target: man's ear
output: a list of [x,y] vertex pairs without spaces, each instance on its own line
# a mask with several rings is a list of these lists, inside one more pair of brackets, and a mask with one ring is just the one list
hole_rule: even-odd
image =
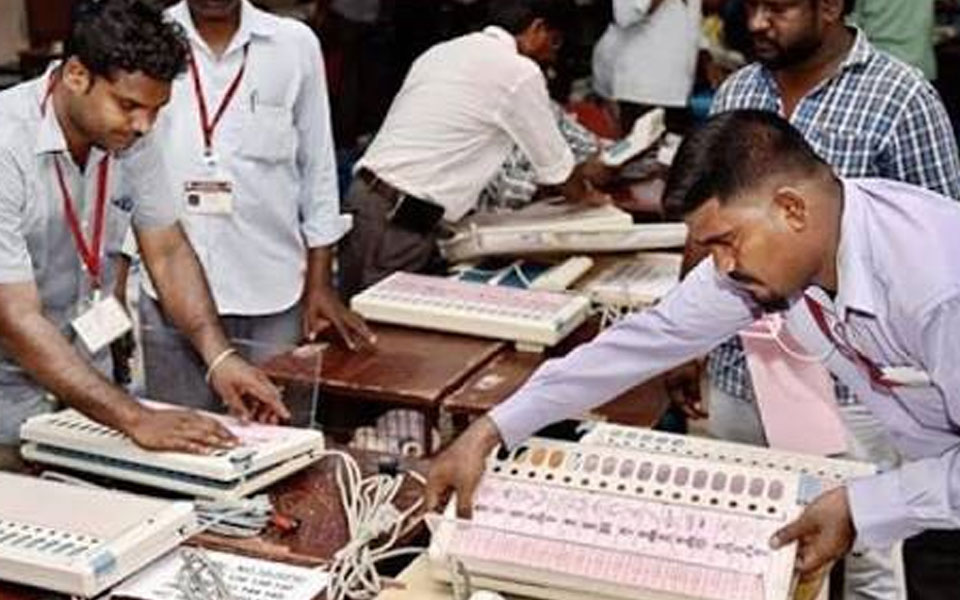
[[819,0],[819,11],[824,22],[828,23],[843,22],[845,18],[844,14],[844,0]]
[[93,74],[77,57],[73,56],[66,60],[61,69],[61,82],[72,92],[79,95],[88,92],[93,83]]
[[784,225],[794,232],[801,232],[809,226],[810,220],[808,199],[797,189],[789,186],[783,186],[774,191],[773,205]]
[[535,34],[542,35],[546,35],[548,28],[547,22],[541,17],[536,17],[527,28],[526,32],[531,32]]

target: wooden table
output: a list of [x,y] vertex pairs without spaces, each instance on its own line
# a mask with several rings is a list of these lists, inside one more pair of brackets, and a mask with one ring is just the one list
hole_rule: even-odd
[[323,353],[322,364],[318,370],[316,358],[289,352],[269,360],[262,365],[268,376],[285,387],[297,386],[309,388],[316,386],[328,417],[337,420],[359,408],[357,401],[413,409],[423,413],[427,424],[424,428],[424,448],[431,448],[430,433],[438,423],[442,400],[474,372],[508,346],[501,341],[394,326],[370,324],[377,337],[376,350],[352,352],[338,343],[331,343]]

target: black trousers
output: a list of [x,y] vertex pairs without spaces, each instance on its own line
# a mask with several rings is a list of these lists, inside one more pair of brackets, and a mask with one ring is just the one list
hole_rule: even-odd
[[930,530],[905,541],[903,548],[907,593],[908,600],[960,600],[960,530]]
[[396,271],[423,273],[443,273],[445,267],[437,246],[439,228],[429,233],[414,232],[399,226],[389,220],[387,216],[392,207],[391,203],[372,190],[368,184],[359,177],[354,179],[344,203],[344,211],[353,215],[353,227],[339,244],[338,255],[340,294],[346,300]]

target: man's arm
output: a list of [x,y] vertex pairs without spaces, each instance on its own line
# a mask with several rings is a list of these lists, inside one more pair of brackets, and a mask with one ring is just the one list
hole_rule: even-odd
[[573,201],[591,204],[609,203],[609,197],[596,189],[590,181],[590,169],[596,167],[588,161],[577,167],[572,151],[563,137],[553,112],[544,77],[539,71],[531,71],[530,75],[518,84],[512,93],[503,98],[501,108],[496,116],[498,123],[527,157],[533,167],[538,185],[562,187],[564,196]]
[[711,260],[705,260],[657,306],[626,318],[588,344],[581,346],[563,358],[549,361],[542,366],[521,389],[506,402],[494,408],[489,415],[496,425],[504,442],[509,446],[514,446],[537,430],[553,422],[582,415],[634,386],[686,361],[701,355],[755,320],[753,308],[744,298],[719,280]]
[[304,294],[304,337],[312,342],[323,327],[323,320],[329,320],[340,336],[351,350],[374,347],[377,339],[361,317],[344,306],[332,283],[332,250],[328,247],[318,247],[309,249],[308,258],[308,266]]
[[17,358],[19,365],[47,390],[62,401],[98,421],[122,431],[129,431],[143,417],[144,409],[120,389],[113,385],[78,354],[53,323],[44,316],[37,288],[33,282],[0,284],[0,338],[7,353]]
[[[211,384],[222,400],[236,416],[244,420],[252,416],[261,421],[273,422],[289,418],[289,413],[281,401],[279,392],[260,371],[253,368],[235,354],[223,331],[201,266],[179,222],[165,227],[151,228],[136,228],[136,236],[142,259],[156,288],[161,306],[181,333],[189,339],[210,370],[208,377]],[[254,405],[248,406],[248,400],[254,401]]]
[[333,246],[352,226],[348,216],[340,214],[338,185],[324,64],[319,43],[311,32],[303,30],[301,39],[304,76],[294,110],[294,121],[299,139],[297,158],[297,167],[303,180],[299,205],[303,235],[308,247],[307,272],[303,294],[303,331],[305,339],[313,340],[327,321],[331,322],[340,336],[351,349],[372,345],[375,338],[360,317],[346,308],[335,291],[331,277]]
[[486,457],[491,449],[500,442],[511,448],[545,425],[565,418],[576,417],[610,400],[631,387],[704,352],[752,322],[755,318],[751,305],[741,296],[719,281],[711,259],[704,262],[654,308],[625,319],[590,342],[561,359],[550,361],[541,367],[522,388],[509,399],[475,422],[432,463],[426,495],[428,508],[437,508],[451,489],[458,494],[458,514],[468,517],[473,493],[482,476]]
[[[883,547],[927,529],[960,529],[960,434],[957,434],[957,445],[940,455],[906,463],[900,468],[872,478],[856,481],[849,486],[851,508],[859,539],[867,546]],[[935,307],[921,333],[921,342],[924,354],[922,362],[926,365],[935,387],[930,389],[931,394],[939,393],[942,397],[949,421],[955,424],[960,422],[960,339],[956,334],[960,329],[960,295]]]
[[0,284],[0,338],[6,351],[17,358],[19,365],[47,390],[63,402],[95,420],[127,434],[136,443],[150,449],[203,453],[209,448],[230,447],[236,439],[214,420],[186,411],[156,411],[145,408],[105,378],[77,353],[60,332],[43,314],[37,289],[34,283]]

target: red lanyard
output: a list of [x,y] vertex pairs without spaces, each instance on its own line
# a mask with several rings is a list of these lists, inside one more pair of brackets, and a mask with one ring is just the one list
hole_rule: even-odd
[[867,357],[848,343],[841,343],[833,333],[827,322],[823,307],[817,301],[806,295],[804,297],[814,319],[820,329],[827,337],[848,360],[865,368],[872,383],[889,391],[897,385],[886,377],[881,369]]
[[[109,164],[109,156],[104,156],[98,165],[97,184],[97,192],[93,225],[92,240],[88,243],[83,233],[78,216],[74,207],[73,199],[67,187],[58,155],[53,156],[55,170],[63,201],[64,211],[67,222],[74,240],[77,251],[86,268],[94,288],[99,288],[101,283],[102,248]],[[47,91],[41,104],[41,115],[45,116],[47,103],[53,91],[55,80],[51,78]]]
[[83,234],[77,214],[63,175],[58,156],[54,156],[54,164],[63,201],[65,215],[78,252],[86,268],[95,288],[99,288],[101,283],[100,278],[101,272],[102,248],[109,160],[105,156],[100,162],[98,169],[96,202],[91,243],[88,244]]
[[203,92],[197,65],[192,52],[188,53],[189,69],[193,79],[194,89],[199,108],[200,122],[204,140],[205,154],[209,156],[212,152],[214,131],[237,91],[244,75],[248,55],[249,43],[243,46],[243,59],[239,71],[229,86],[211,122],[210,120],[206,100]]

